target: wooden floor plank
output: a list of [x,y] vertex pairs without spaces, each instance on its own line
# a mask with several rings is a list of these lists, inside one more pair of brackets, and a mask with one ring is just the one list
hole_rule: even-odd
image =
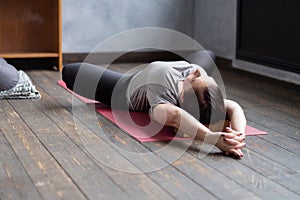
[[[166,189],[171,195],[176,196],[176,198],[181,196],[182,195],[186,197],[188,199],[192,198],[192,199],[198,196],[199,192],[201,192],[202,196],[207,198],[212,199],[213,197],[210,193],[205,191],[198,185],[193,183],[190,179],[183,176],[182,174],[171,168],[169,169],[163,169],[160,171],[156,173],[152,172],[153,173],[146,174],[153,180],[157,183],[162,184],[164,184],[164,186],[159,186]],[[141,161],[145,158],[141,157],[136,160],[133,158],[129,158],[132,162],[136,164],[138,168],[145,168],[145,169],[150,166],[155,165],[151,167],[154,169],[157,165],[154,163],[147,163],[148,166],[144,165],[146,163]],[[127,140],[125,141],[128,141],[129,137],[123,132],[119,130],[118,131],[120,135],[127,136]],[[136,145],[140,146],[140,143],[137,142],[131,138],[132,142]],[[161,183],[161,177],[167,177],[167,179],[165,179],[165,183]],[[92,129],[96,132],[99,127],[94,127],[94,128],[89,125]],[[169,163],[162,163],[163,165],[167,165]],[[108,134],[112,135],[116,134],[110,133]],[[112,131],[115,133],[116,129]],[[57,96],[55,94],[51,94],[55,96]],[[86,116],[87,119],[90,116]],[[145,151],[145,147],[144,149],[141,151]],[[162,162],[158,160],[157,160],[157,162]],[[88,122],[90,120],[87,120],[87,124]],[[56,84],[54,85],[58,87]],[[64,93],[67,91],[63,91]],[[162,197],[161,195],[160,193],[160,197]],[[180,187],[177,189],[175,188]],[[55,83],[55,81],[52,82]],[[104,117],[103,120],[105,120]],[[104,124],[107,125],[107,123]]]
[[[189,150],[188,152],[192,156],[184,155],[173,164],[182,170],[185,170],[188,176],[208,187],[212,186],[215,192],[218,191],[223,195],[221,199],[228,197],[228,199],[232,199],[234,195],[239,195],[242,193],[246,199],[249,199],[249,195],[253,195],[250,199],[254,199],[256,195],[264,199],[272,196],[277,197],[279,192],[281,197],[296,197],[297,195],[286,187],[277,183],[275,177],[272,179],[256,171],[256,168],[253,169],[252,165],[248,166],[237,160],[227,157],[225,157],[217,151],[208,152],[206,149],[210,148],[205,148],[200,151]],[[276,188],[276,191],[271,191],[266,188],[261,188],[258,191],[253,185],[257,184],[248,178],[250,173],[252,179],[260,180],[264,180],[264,184],[268,187]],[[272,166],[266,169],[271,170],[270,174],[274,172],[273,176],[279,173],[288,175],[291,171],[295,174],[295,171],[285,168],[277,168],[273,170]],[[224,161],[235,164],[230,164],[235,167],[229,171]],[[242,160],[247,160],[250,156],[248,152]],[[266,159],[263,157],[259,157],[258,160],[263,163]],[[227,188],[229,191],[228,185],[230,185],[230,192],[226,191],[223,187]],[[297,179],[293,179],[292,182],[297,183]],[[258,169],[265,166],[257,165]],[[241,191],[240,186],[242,186],[244,191]],[[197,173],[197,168],[201,167]],[[215,182],[216,177],[220,177]],[[276,163],[272,162],[271,163],[276,165]],[[170,154],[173,152],[167,152]]]
[[280,147],[279,146],[262,139],[258,137],[250,137],[247,139],[247,143],[251,148],[252,150],[272,160],[283,166],[285,166],[299,173],[300,171],[300,160],[299,155],[296,154]]
[[[225,81],[228,97],[238,101],[244,108],[250,125],[268,132],[268,135],[247,137],[247,147],[243,150],[245,155],[243,159],[239,160],[224,156],[216,149],[206,155],[208,149],[204,148],[199,151],[192,148],[185,151],[186,143],[175,143],[165,152],[156,151],[169,144],[164,142],[140,143],[100,115],[96,115],[91,107],[72,100],[72,96],[55,83],[60,77],[59,72],[39,70],[28,73],[43,96],[41,100],[9,101],[1,101],[1,106],[5,109],[0,114],[0,167],[1,184],[10,180],[11,186],[0,187],[0,199],[12,199],[29,196],[33,199],[57,199],[71,197],[77,199],[77,195],[83,199],[117,199],[254,199],[298,199],[300,195],[299,183],[300,165],[300,138],[299,113],[300,91],[295,87],[290,88],[276,83],[254,78],[244,73],[234,73],[230,71],[221,71]],[[151,153],[151,157],[140,157],[124,153],[126,151],[138,154]],[[115,65],[121,71],[126,71],[129,65]],[[73,113],[72,103],[83,117],[79,117]],[[184,151],[182,155],[174,160],[176,153],[182,147]],[[124,172],[131,169],[141,172],[135,174]],[[146,169],[156,169],[150,172],[140,173]],[[15,180],[25,183],[23,185],[17,184]],[[121,165],[125,170],[117,170]]]
[[289,150],[292,152],[299,154],[300,152],[300,148],[299,144],[300,140],[300,129],[291,126],[284,121],[275,119],[271,117],[267,114],[262,111],[260,107],[256,107],[246,99],[242,99],[241,97],[233,96],[244,108],[249,124],[257,128],[265,131],[269,133],[268,137],[261,136],[271,142]]
[[279,146],[299,155],[300,151],[300,145],[299,147],[300,137],[300,129],[292,126],[281,119],[280,120],[273,118],[273,116],[268,114],[268,112],[264,112],[261,106],[257,106],[253,103],[244,98],[240,97],[236,95],[231,95],[231,97],[241,104],[245,111],[249,124],[261,130],[268,132],[270,134],[267,136],[260,136],[263,138],[271,142],[271,143],[279,145]]
[[296,171],[293,169],[288,168],[277,163],[277,162],[267,158],[260,154],[255,152],[250,149],[246,149],[248,150],[245,152],[247,156],[243,159],[240,160],[244,165],[250,168],[261,175],[273,181],[289,190],[290,190],[299,195],[300,195],[299,184],[300,186],[300,174]]
[[[10,104],[15,105],[19,105],[19,107],[23,107],[27,105],[27,115],[31,115],[31,112],[37,109],[29,105],[32,104],[31,100],[23,100],[21,105],[18,100],[10,100],[9,103],[6,101],[2,101],[1,104],[3,112],[0,112],[0,118],[2,119],[0,122],[1,129],[11,146],[34,183],[37,189],[44,199],[53,199],[72,198],[85,199],[74,183],[69,178],[41,143],[28,126],[24,122],[19,114],[24,109],[20,109],[16,112]],[[31,118],[31,123],[40,124],[36,122],[40,119],[38,117],[34,118]],[[44,126],[40,129],[47,130],[48,128]]]
[[17,101],[12,101],[12,104],[22,118],[32,130],[47,149],[68,174],[72,180],[76,183],[88,198],[115,198],[126,197],[123,191],[101,170],[82,152],[70,138],[66,136],[62,130],[54,124],[52,120],[47,117],[39,108],[31,109],[35,104],[31,101],[25,101],[21,104],[17,103]]
[[[19,160],[17,156],[3,135],[2,131],[0,131],[0,162],[1,160],[0,167],[0,199],[11,199],[13,200],[18,199],[42,199],[42,197],[38,191],[22,165]],[[10,132],[9,134],[14,134],[14,132]],[[0,112],[3,112],[1,108]]]
[[[196,156],[193,156],[199,152],[192,149],[190,150],[195,154],[185,153],[182,156],[172,163],[172,167],[173,166],[184,174],[189,177],[195,182],[203,187],[207,190],[215,194],[218,198],[223,199],[260,199],[258,195],[250,191],[243,185],[238,184],[237,182],[226,175],[215,171],[211,166],[204,162]],[[143,144],[153,151],[154,151],[158,148],[162,148],[164,144],[163,142],[156,142],[154,147],[151,143]],[[177,148],[173,150],[171,150],[160,155],[161,157],[166,159],[170,156],[175,152],[176,152],[178,148],[181,148],[182,144],[180,146],[178,143],[178,146],[174,145],[173,148]],[[240,195],[243,194],[243,196]]]
[[[255,123],[265,127],[272,130],[281,132],[279,133],[281,134],[290,137],[298,141],[300,141],[300,129],[291,125],[291,124],[285,121],[281,118],[280,119],[274,118],[274,116],[269,114],[269,112],[265,109],[267,108],[261,109],[261,106],[258,106],[254,103],[249,102],[249,101],[244,98],[239,97],[235,95],[231,95],[231,97],[237,101],[244,108],[246,115],[247,119],[254,121]],[[296,118],[292,120],[296,121]]]
[[[173,171],[175,170],[169,167],[161,170],[157,172],[158,174],[154,173],[150,173],[149,176],[154,180],[157,182],[161,182],[162,185],[162,183],[161,179],[165,177],[164,181],[165,183],[162,187],[167,188],[165,189],[169,191],[173,191],[177,192],[177,197],[180,194],[198,195],[199,189],[197,190],[193,189],[191,180],[189,185],[187,181],[185,184],[182,180],[186,180],[182,176],[182,174],[177,173]],[[225,176],[213,179],[212,183],[209,184],[212,187],[207,187],[207,183],[206,182],[201,184],[201,181],[205,180],[209,180],[209,173],[206,178],[203,177],[195,182],[199,185],[202,185],[205,189],[211,192],[211,193],[215,191],[219,191],[219,197],[223,199],[223,198],[230,199],[239,197],[239,192],[243,192],[242,193],[246,196],[244,197],[255,198],[255,195],[252,194],[246,190],[244,190],[242,186],[235,185],[236,191],[240,191],[235,193],[228,193],[228,195],[224,196],[224,191],[231,192],[233,188],[227,188],[222,186],[222,184],[218,187],[218,182],[223,179],[220,178],[224,178],[226,182],[230,182]],[[173,184],[175,179],[176,180],[177,185],[181,184],[181,191],[179,190],[175,190],[169,187],[169,186]],[[119,138],[123,138],[127,135],[123,132],[122,131],[118,137]],[[115,129],[111,135],[116,134]],[[177,177],[174,177],[173,174],[177,174]],[[179,174],[181,178],[182,177],[183,178],[178,179]],[[203,168],[203,166],[199,166],[199,168]],[[220,188],[224,188],[221,191]],[[196,190],[196,194],[192,194],[195,192]],[[56,95],[59,96],[63,96],[61,95]],[[194,182],[196,181],[192,179]],[[51,96],[54,95],[53,93]],[[203,191],[202,194],[203,196]]]
[[[295,106],[298,104],[287,105],[283,106],[282,103],[276,103],[276,105],[270,105],[272,101],[276,101],[275,97],[271,99],[272,98],[260,97],[256,96],[255,91],[247,89],[235,88],[233,86],[228,90],[227,91],[227,95],[231,98],[237,101],[243,106],[251,111],[255,111],[255,113],[262,115],[260,116],[265,116],[266,119],[272,119],[279,122],[280,123],[276,123],[280,125],[282,124],[286,124],[293,128],[299,129],[298,124],[299,123],[293,123],[300,119],[300,114],[297,114],[291,115],[292,112],[295,112],[300,113],[300,107]],[[275,109],[279,107],[284,107],[283,110],[285,111],[279,111]],[[256,121],[259,122],[259,120]],[[284,92],[286,91],[281,91]]]
[[[234,160],[227,157],[216,155],[209,154],[206,156],[202,157],[201,153],[189,152],[195,156],[201,156],[201,160],[210,166],[215,170],[215,173],[221,173],[226,175],[232,179],[238,184],[243,185],[247,189],[257,195],[263,199],[272,199],[276,198],[283,199],[296,199],[300,196],[289,189],[270,179],[264,175],[257,172],[246,165],[245,165],[238,160]],[[244,160],[251,158],[251,151],[248,151],[248,155],[245,155],[243,159]],[[275,173],[277,171],[273,171],[272,168],[268,168]]]
[[[289,137],[284,134],[282,134],[282,132],[280,129],[275,131],[274,130],[261,125],[255,122],[248,120],[248,124],[251,126],[255,127],[258,129],[266,131],[268,134],[269,135],[264,135],[258,136],[258,137],[271,143],[281,148],[289,151],[295,154],[300,155],[300,148],[299,143],[300,141],[293,138]],[[251,114],[248,114],[248,119],[250,118],[249,115]]]
[[295,122],[300,121],[300,93],[295,90],[289,90],[285,88],[281,88],[279,84],[278,86],[271,85],[266,82],[252,80],[245,76],[239,77],[228,72],[224,71],[223,76],[224,81],[227,86],[226,94],[234,94],[239,97],[246,99],[254,104],[260,108],[261,112],[267,114],[272,117],[286,122],[295,127],[300,128],[300,124]]
[[[282,190],[286,191],[286,188],[282,188],[284,189],[280,188],[282,187],[275,182],[275,184],[274,181],[270,180],[267,178],[268,182],[270,182],[271,185],[274,184],[277,186],[276,187],[283,189]],[[294,195],[293,192],[292,195]],[[263,177],[265,176],[260,176]],[[246,171],[247,171],[247,170],[246,169]],[[259,174],[258,175],[259,177]]]
[[[246,77],[238,77],[228,73],[226,74],[230,77],[229,86],[230,90],[226,92],[231,98],[236,100],[244,107],[249,124],[257,128],[268,132],[268,136],[258,136],[258,139],[247,142],[251,149],[258,152],[258,155],[266,156],[267,163],[274,162],[269,166],[274,166],[272,171],[261,164],[265,162],[257,162],[256,170],[260,171],[265,169],[273,175],[269,175],[269,177],[276,182],[283,185],[299,194],[299,189],[294,185],[299,185],[299,169],[298,167],[300,163],[299,157],[300,147],[299,143],[300,139],[300,133],[297,121],[300,119],[299,101],[299,90],[298,92],[293,89],[279,87],[281,85],[273,85],[265,82],[250,80]],[[290,169],[287,171],[282,171],[282,168]],[[291,97],[287,102],[287,96],[291,95]],[[281,170],[277,171],[275,170],[280,166]],[[284,179],[285,176],[291,179]],[[246,78],[246,83],[243,83]],[[252,166],[249,162],[249,166]]]
[[[169,198],[166,192],[160,189],[158,185],[151,181],[148,177],[143,174],[131,174],[126,172],[126,170],[131,170],[127,167],[134,167],[132,166],[128,166],[122,171],[115,170],[108,167],[103,166],[103,163],[99,163],[99,166],[115,181],[125,190],[132,195],[138,195],[145,196],[150,199],[155,198],[163,197],[165,199]],[[60,109],[55,112],[50,111],[60,106],[59,104],[49,97],[47,93],[40,89],[41,93],[48,100],[43,102],[39,102],[39,107],[43,107],[43,104],[47,105],[51,105],[48,110],[45,110],[45,112],[53,121],[55,123],[66,132],[71,139],[85,152],[88,154],[87,146],[84,146],[88,143],[83,144],[83,138],[80,137],[78,132],[83,129],[79,127],[85,126],[80,122],[75,123],[74,125],[72,113],[66,112],[66,109]],[[95,133],[87,129],[80,133],[85,135],[84,137],[88,138],[91,145],[91,141],[96,145],[102,148],[104,151],[112,148],[96,137]],[[110,154],[111,160],[115,160],[116,163],[122,161],[125,166],[125,162],[129,162],[120,157],[114,156],[119,153],[112,151],[111,150]],[[53,89],[50,83],[46,84],[49,89]],[[54,81],[53,83],[54,87],[59,87]],[[69,94],[64,90],[63,90],[64,94]],[[43,80],[38,84],[42,85]],[[96,159],[93,156],[92,159]]]
[[[281,104],[283,106],[287,106],[292,107],[299,104],[300,96],[300,90],[299,86],[295,85],[289,85],[283,82],[277,81],[273,81],[271,82],[267,80],[263,79],[259,77],[253,77],[252,75],[245,73],[238,73],[231,71],[225,70],[221,70],[222,77],[225,84],[229,89],[237,89],[239,88],[241,92],[245,91],[252,91],[252,95],[255,95],[260,98],[264,99],[268,99],[272,100],[272,102]],[[288,99],[287,97],[292,97]],[[300,111],[294,111],[299,112]]]

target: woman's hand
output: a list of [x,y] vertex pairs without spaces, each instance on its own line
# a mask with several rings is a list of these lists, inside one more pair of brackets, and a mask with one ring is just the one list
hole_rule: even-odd
[[230,134],[227,135],[232,139],[234,139],[240,142],[243,142],[245,139],[245,133],[238,131],[236,131],[229,127],[226,127],[226,132]]
[[[226,127],[226,132],[229,133],[227,136],[229,139],[238,141],[239,142],[244,143],[245,139],[245,133],[244,133],[237,131],[236,131],[229,127]],[[238,157],[243,157],[243,151],[242,153],[241,149],[231,149],[227,151],[226,150],[226,155],[234,155]]]
[[243,134],[239,132],[235,132],[231,130],[228,130],[228,133],[219,132],[220,134],[220,136],[217,141],[216,146],[217,147],[228,155],[233,155],[239,158],[243,157],[243,153],[242,153],[241,149],[246,146],[246,143],[244,142],[244,138]]

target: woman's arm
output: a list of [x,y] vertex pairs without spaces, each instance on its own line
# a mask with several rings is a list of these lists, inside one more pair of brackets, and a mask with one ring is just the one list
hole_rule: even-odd
[[239,104],[231,100],[225,99],[224,101],[226,112],[229,118],[231,127],[232,130],[243,133],[244,136],[245,134],[246,124],[246,120],[245,115],[243,110]]
[[[155,106],[152,113],[151,113],[150,117],[159,123],[165,125],[170,126],[182,133],[186,134],[190,137],[196,137],[194,138],[216,146],[221,150],[225,152],[230,151],[228,150],[234,149],[239,150],[245,146],[245,142],[240,142],[229,137],[228,138],[226,134],[231,135],[230,133],[222,132],[213,132],[211,131],[192,116],[188,113],[180,108],[171,104],[160,104]],[[235,154],[236,156],[241,157],[238,151],[232,151],[231,153]]]
[[[244,142],[245,141],[245,137],[246,121],[245,115],[243,110],[239,104],[231,100],[229,100],[225,99],[224,102],[227,116],[229,117],[229,121],[230,127],[228,125],[225,130],[227,133],[231,133],[232,135],[230,136],[231,138],[240,142]],[[232,149],[228,151],[227,150],[226,154],[239,154],[242,158],[243,154],[241,150],[241,149],[234,150],[236,149]]]

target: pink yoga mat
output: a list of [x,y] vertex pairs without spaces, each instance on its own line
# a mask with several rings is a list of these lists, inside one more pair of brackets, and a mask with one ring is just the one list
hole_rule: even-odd
[[[70,92],[81,100],[85,103],[90,104],[88,103],[95,104],[95,110],[115,124],[120,128],[136,139],[141,142],[169,141],[172,140],[188,140],[191,138],[184,138],[175,136],[175,134],[171,128],[166,126],[164,127],[157,123],[152,121],[146,113],[138,112],[130,112],[128,113],[124,111],[113,111],[107,106],[96,101],[85,98],[75,93],[67,88],[64,82],[61,80],[57,83]],[[246,136],[255,135],[263,135],[267,133],[254,128],[247,125],[246,130]]]

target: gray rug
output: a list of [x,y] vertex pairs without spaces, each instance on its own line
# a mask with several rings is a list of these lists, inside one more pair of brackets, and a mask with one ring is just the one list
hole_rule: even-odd
[[21,70],[19,71],[18,72],[19,76],[19,80],[17,84],[12,88],[7,90],[1,91],[0,92],[0,99],[37,99],[41,98],[41,96],[39,92],[36,89],[28,75],[23,71]]

